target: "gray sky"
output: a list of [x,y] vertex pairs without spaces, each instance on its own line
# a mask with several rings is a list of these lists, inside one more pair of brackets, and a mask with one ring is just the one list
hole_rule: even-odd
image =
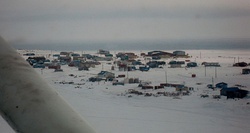
[[250,39],[250,0],[191,0],[0,0],[0,35],[10,42],[34,43],[49,42],[68,42],[75,41],[79,42],[96,41],[125,41],[148,40],[152,41],[163,40],[196,39],[225,39],[229,38],[238,39]]

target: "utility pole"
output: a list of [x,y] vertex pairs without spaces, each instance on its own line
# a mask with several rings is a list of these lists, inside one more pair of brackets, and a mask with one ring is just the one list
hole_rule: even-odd
[[217,67],[215,67],[215,78],[217,78]]
[[165,78],[167,84],[167,66],[165,72]]
[[214,80],[212,76],[212,87],[214,90]]
[[128,66],[127,69],[127,79],[129,75],[128,74]]
[[206,76],[206,65],[205,67],[205,78]]

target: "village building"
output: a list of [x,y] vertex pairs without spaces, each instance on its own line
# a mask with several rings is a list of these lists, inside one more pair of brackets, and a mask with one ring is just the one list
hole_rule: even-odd
[[40,57],[28,57],[27,61],[30,60],[35,60],[37,62],[43,62],[47,59],[43,56],[38,56]]
[[239,62],[232,65],[235,67],[245,67],[249,65],[245,62]]
[[151,68],[158,68],[158,67],[166,64],[166,62],[162,61],[150,61],[146,64]]
[[119,64],[118,67],[119,71],[131,71],[136,70],[136,67],[133,65],[123,64]]
[[140,61],[132,61],[132,65],[142,65],[142,62]]
[[72,57],[66,56],[60,56],[59,58],[60,62],[65,62],[70,63],[72,59],[70,58]]
[[61,69],[61,65],[58,63],[52,63],[48,65],[48,68],[51,69]]
[[107,55],[105,54],[110,54],[110,52],[106,50],[100,49],[98,52],[98,54]]
[[242,74],[250,74],[250,69],[249,68],[246,68],[242,69]]
[[121,59],[122,60],[133,60],[138,57],[135,53],[129,52],[126,53],[120,52],[117,54],[116,53],[116,57]]
[[79,60],[75,60],[71,61],[68,65],[68,66],[73,67],[79,67],[79,65],[81,61]]
[[171,68],[178,68],[182,67],[183,64],[184,66],[185,62],[183,61],[171,61],[167,64],[169,64]]
[[160,60],[162,58],[159,56],[152,56],[152,59],[155,60]]
[[221,82],[219,83],[218,83],[215,85],[217,89],[218,88],[225,88],[229,85],[227,83]]
[[152,51],[148,52],[148,55],[147,56],[155,57],[166,58],[172,57],[173,55],[174,54],[162,51]]
[[128,58],[128,60],[133,60],[138,57],[137,56],[135,53],[134,53],[125,53],[125,54]]
[[106,57],[94,56],[93,59],[95,61],[111,61],[112,59],[112,57]]
[[87,59],[92,59],[94,57],[92,55],[88,54],[82,54],[82,58],[83,57]]
[[183,84],[179,84],[165,83],[161,83],[160,86],[171,87],[177,87],[181,88],[185,86]]
[[187,67],[197,67],[198,66],[196,62],[189,62],[188,64],[187,62]]
[[185,86],[179,86],[175,87],[176,89],[176,91],[189,91],[189,88]]
[[173,54],[175,56],[185,56],[185,51],[174,51]]
[[35,53],[25,53],[27,54],[23,54],[23,56],[35,56]]
[[85,61],[86,59],[86,58],[79,56],[73,56],[73,60],[78,60]]
[[182,86],[178,86],[174,88],[176,88],[176,91],[182,92],[183,91],[193,91],[195,89],[192,87]]
[[139,70],[142,71],[149,71],[150,69],[150,67],[146,66],[139,66]]
[[140,56],[146,56],[146,53],[141,53]]
[[248,92],[248,91],[240,89],[237,87],[231,87],[227,88],[227,87],[220,90],[220,95],[226,96],[228,98],[243,98],[247,96]]
[[88,61],[83,61],[85,62],[81,61],[79,64],[78,69],[79,67],[78,71],[79,69],[82,70],[88,70],[90,67],[93,68],[96,66],[94,65],[100,65],[100,62]]
[[60,54],[53,54],[53,57],[59,58],[60,56]]
[[205,67],[220,67],[220,64],[217,62],[206,62],[202,63]]
[[73,52],[60,52],[60,55],[67,56],[68,56]]
[[113,56],[113,54],[105,54],[105,58],[106,57],[112,58]]
[[76,53],[71,53],[71,56],[74,57],[80,57],[80,54]]
[[98,73],[97,77],[99,78],[103,78],[101,79],[106,78],[114,78],[115,76],[115,74],[111,72],[105,71],[100,71],[102,72]]

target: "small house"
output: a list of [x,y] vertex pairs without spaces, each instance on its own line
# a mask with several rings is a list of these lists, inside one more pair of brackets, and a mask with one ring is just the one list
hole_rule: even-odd
[[157,61],[151,61],[146,64],[151,68],[157,68],[159,65]]
[[67,56],[68,56],[73,52],[60,52],[60,55]]
[[63,57],[59,57],[60,62],[67,62],[67,63],[71,62],[71,57],[67,56],[66,57],[62,56]]
[[89,59],[92,59],[94,57],[92,55],[88,54],[82,54],[82,57]]
[[205,67],[220,67],[220,64],[217,62],[205,62],[203,63]]
[[175,56],[185,56],[185,51],[174,51],[173,54]]
[[104,57],[94,56],[93,59],[95,61],[111,61],[113,59],[110,57]]
[[227,98],[243,98],[247,96],[248,92],[248,91],[240,89],[237,87],[231,87],[227,88],[227,87],[220,90],[220,95],[227,96]]
[[53,54],[53,57],[59,58],[60,56],[60,54]]
[[80,71],[84,70],[88,71],[89,69],[89,67],[85,66],[80,67],[79,65],[78,70]]
[[159,56],[152,56],[152,59],[155,60],[160,60],[162,58]]
[[118,52],[120,53],[116,54],[116,57],[121,59],[122,60],[132,60],[138,57],[135,53],[130,53],[126,52],[128,53]]
[[109,57],[112,58],[113,56],[113,54],[105,54],[105,57]]
[[110,52],[106,50],[101,49],[97,52],[100,54],[107,55],[105,54],[110,54]]
[[246,69],[242,69],[242,74],[250,74],[250,69],[248,68],[244,68]]
[[196,62],[189,62],[188,64],[187,62],[187,67],[197,67],[198,66]]
[[175,87],[176,89],[176,91],[189,91],[189,88],[185,86],[179,86]]
[[80,54],[76,53],[71,53],[71,56],[74,57],[80,57]]
[[83,61],[81,61],[78,67],[81,68],[90,68],[90,67],[94,68],[96,64],[97,65],[100,65],[100,62],[88,61],[81,62]]
[[68,65],[68,66],[73,67],[78,67],[80,65],[81,61],[79,60],[73,60],[75,61],[71,61]]
[[154,89],[154,87],[149,85],[144,85],[146,86],[142,86],[142,89]]
[[80,60],[85,61],[85,58],[80,56],[73,56],[73,60]]
[[150,61],[146,64],[151,68],[158,68],[158,67],[166,64],[166,62],[164,61]]
[[215,84],[216,88],[227,88],[227,86],[228,84],[223,82],[219,82],[221,83],[217,83],[216,86]]
[[114,78],[115,76],[115,74],[107,71],[100,71],[102,72],[98,73],[97,77],[100,78]]
[[150,67],[144,66],[140,66],[139,69],[141,71],[149,71]]
[[161,83],[160,86],[170,87],[174,87],[177,88],[175,87],[181,88],[185,86],[183,84],[179,84],[165,83]]
[[171,68],[175,68],[182,67],[183,63],[184,64],[186,63],[183,61],[171,61],[167,64],[169,64]]
[[239,62],[232,65],[235,67],[245,67],[249,65],[245,62]]
[[62,66],[58,63],[51,63],[53,64],[49,64],[48,67],[50,69],[60,69],[61,67]]
[[35,56],[35,54],[33,53],[25,53],[27,54],[23,54],[23,56]]
[[142,62],[138,61],[134,61],[133,60],[132,65],[142,65]]

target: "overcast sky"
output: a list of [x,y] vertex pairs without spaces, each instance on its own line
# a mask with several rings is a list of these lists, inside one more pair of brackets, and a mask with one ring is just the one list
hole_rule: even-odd
[[74,41],[81,42],[95,41],[93,42],[104,41],[134,41],[138,40],[143,41],[165,40],[196,39],[250,39],[250,0],[163,0],[0,0],[0,35],[10,42],[34,43],[49,42],[69,42]]

